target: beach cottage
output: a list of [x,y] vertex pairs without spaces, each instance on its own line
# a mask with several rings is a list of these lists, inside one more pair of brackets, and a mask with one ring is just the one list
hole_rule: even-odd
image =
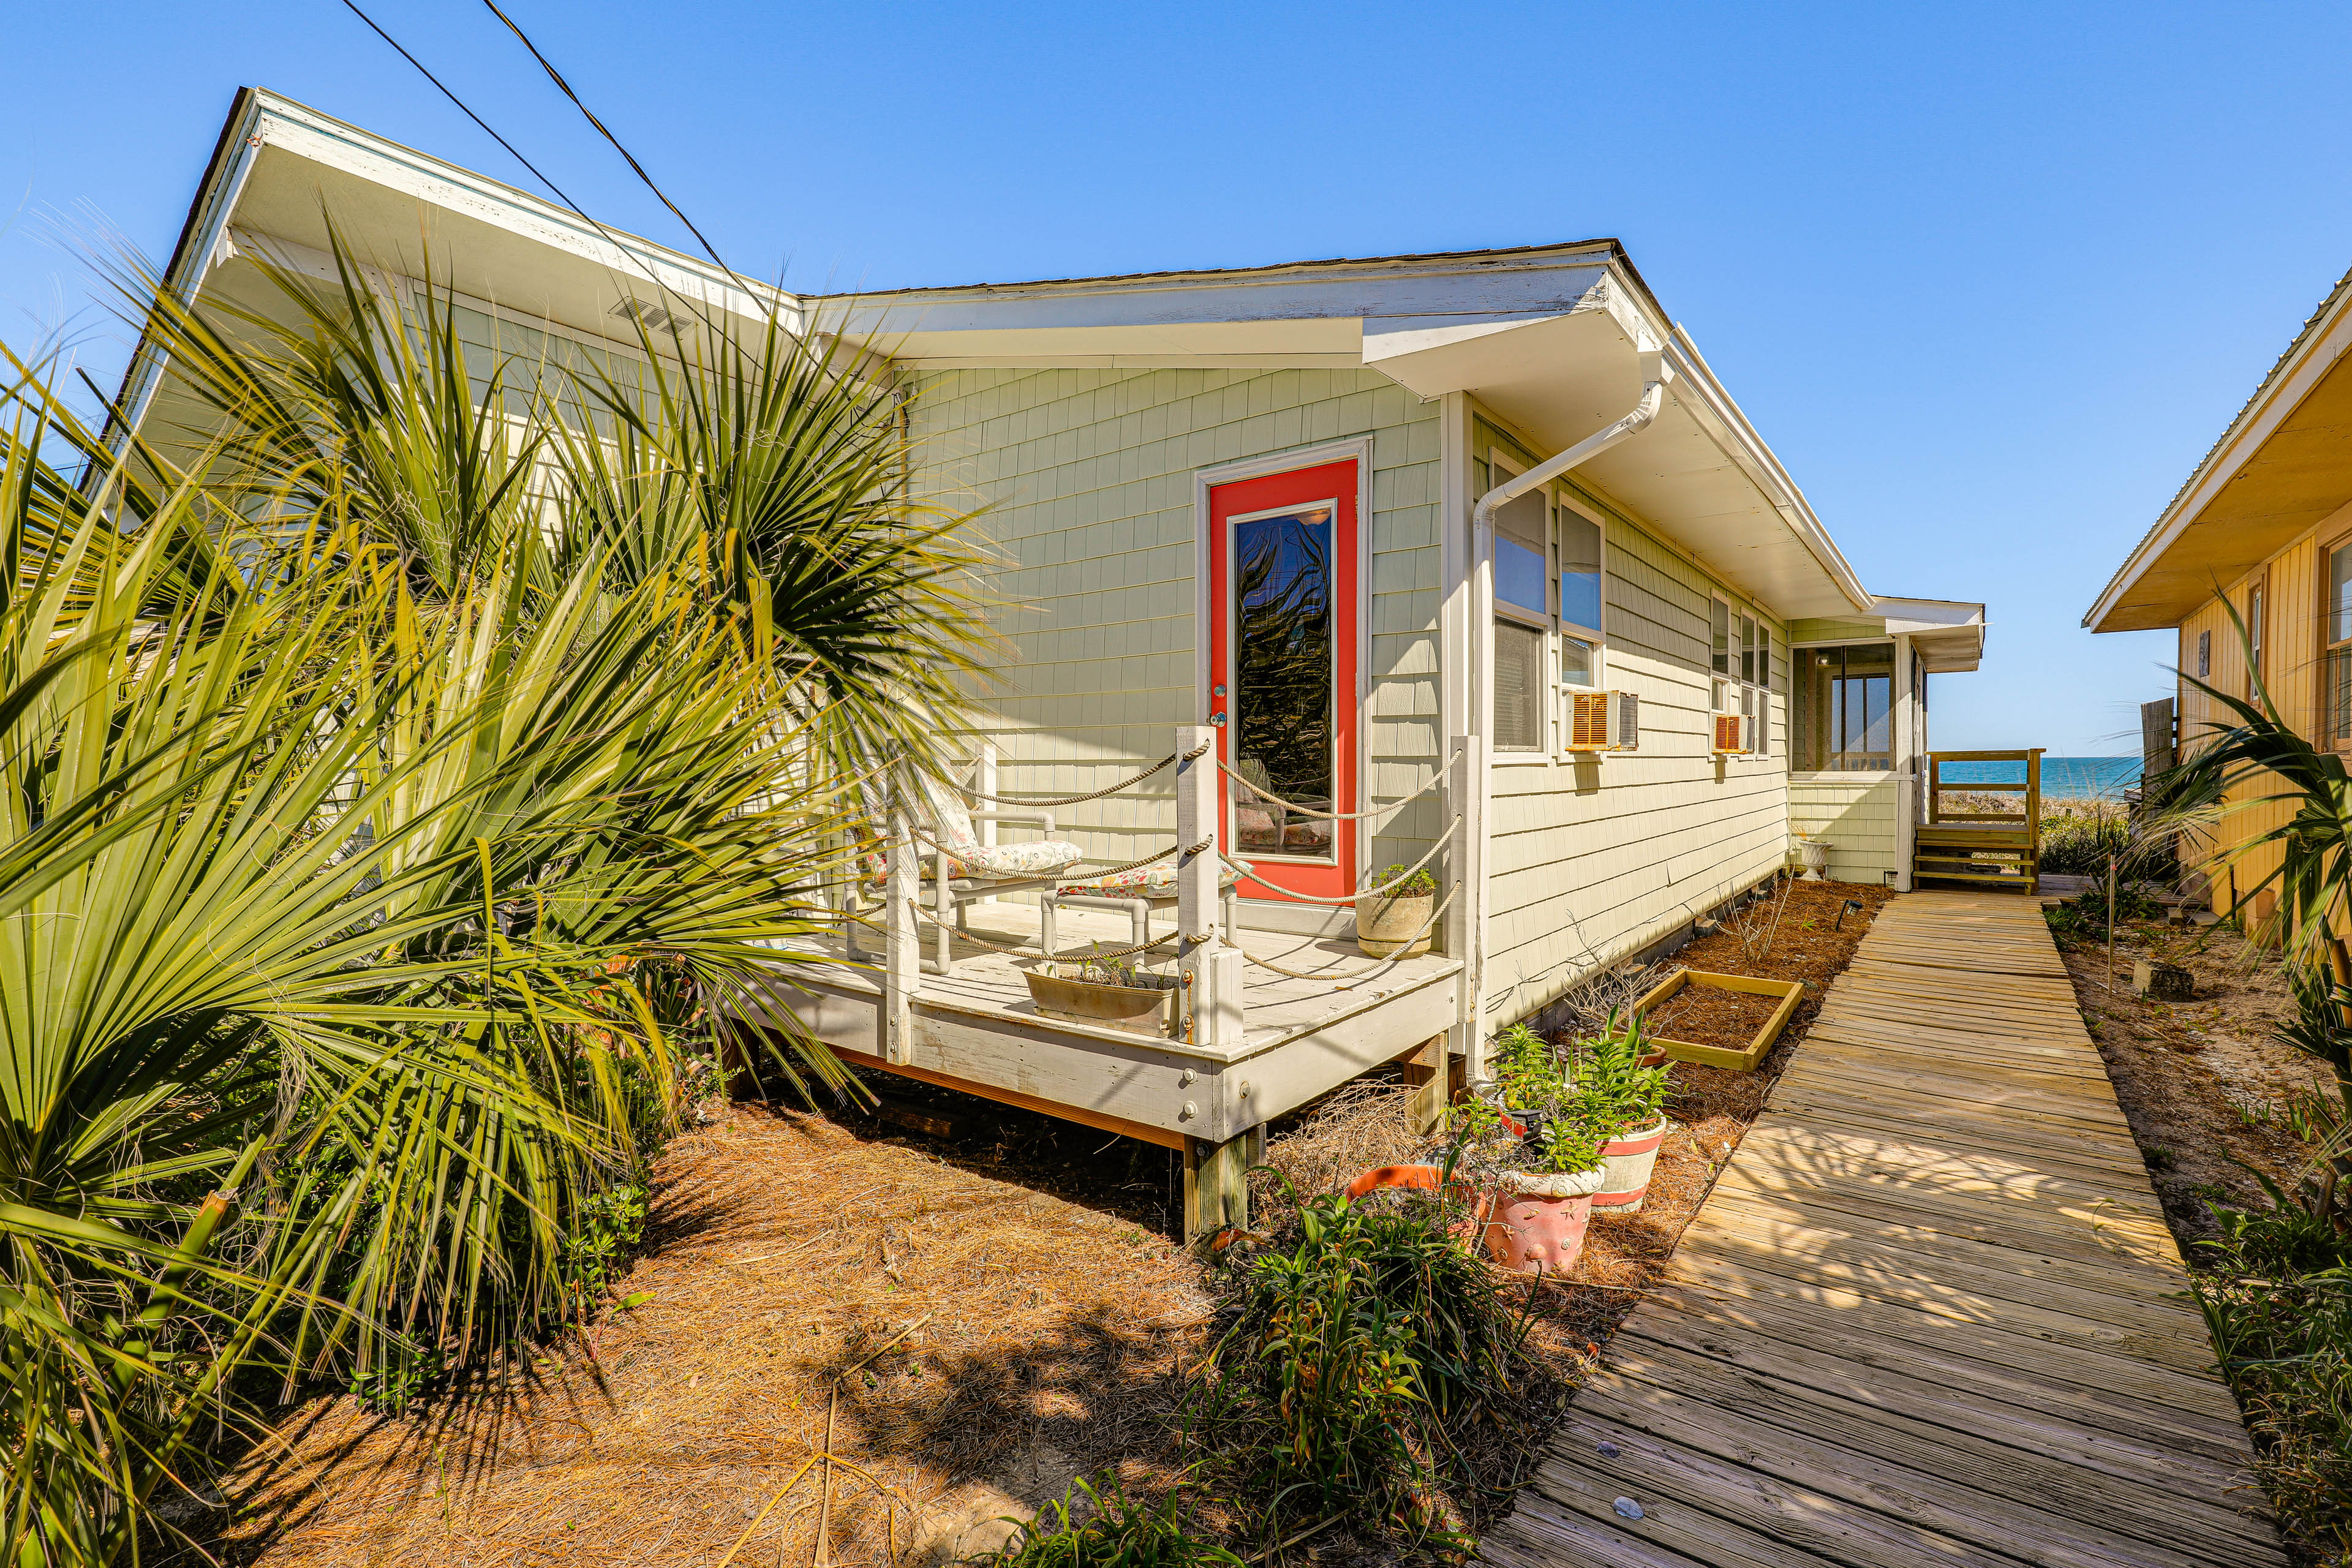
[[[900,805],[894,872],[866,906],[884,929],[858,962],[838,942],[770,998],[856,1061],[1181,1149],[1198,1225],[1237,1214],[1239,1163],[1268,1121],[1369,1068],[1398,1059],[1441,1094],[1499,1026],[1537,1014],[1596,970],[1667,944],[1790,863],[1798,834],[1825,840],[1831,876],[1906,887],[1921,806],[1928,675],[1976,668],[1983,606],[1872,594],[1734,400],[1615,242],[807,298],[773,291],[265,92],[238,96],[170,267],[171,284],[198,297],[253,298],[256,255],[327,278],[328,216],[393,296],[431,285],[453,291],[482,355],[621,363],[640,353],[634,321],[777,311],[793,331],[835,335],[904,391],[921,494],[981,510],[1008,659],[983,694],[966,792]],[[1145,1030],[1039,1011],[1027,981],[1044,951],[1130,947],[1175,990]],[[1374,959],[1355,949],[1355,903],[1393,868],[1434,873],[1428,941]],[[168,365],[142,355],[124,401],[143,418],[173,397]]]
[[[2352,413],[2352,372],[2344,359],[2352,343],[2352,274],[2336,283],[2086,612],[2083,624],[2094,632],[2173,629],[2176,694],[2144,709],[2143,748],[2150,772],[2233,720],[2199,684],[2240,699],[2265,690],[2282,718],[2322,749],[2352,754],[2352,450],[2342,432]],[[2274,896],[2261,885],[2277,866],[2277,848],[2265,847],[2217,871],[2215,908],[2229,909],[2246,892],[2257,921],[2269,919]],[[2261,803],[2226,813],[2208,830],[2221,852],[2282,826],[2291,807]],[[2257,801],[2274,792],[2252,784],[2233,792],[2234,799]]]

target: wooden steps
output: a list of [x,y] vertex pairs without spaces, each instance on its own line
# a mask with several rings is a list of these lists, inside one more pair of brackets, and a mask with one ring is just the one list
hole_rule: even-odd
[[2263,1568],[2287,1562],[2253,1488],[2246,1434],[2185,1287],[2181,1260],[2035,902],[1982,893],[1925,891],[1886,906],[1679,1247],[1665,1280],[1620,1329],[1509,1516],[1481,1542],[1480,1560],[1507,1568],[1909,1568],[1945,1564]]

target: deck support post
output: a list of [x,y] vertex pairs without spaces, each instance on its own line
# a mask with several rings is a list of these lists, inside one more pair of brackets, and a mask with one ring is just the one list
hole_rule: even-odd
[[886,940],[881,1051],[886,1062],[902,1065],[912,1060],[912,1005],[919,983],[919,951],[914,903],[920,891],[919,861],[907,805],[894,784],[889,815],[885,910]]
[[1184,1239],[1187,1245],[1228,1227],[1245,1228],[1250,1222],[1246,1176],[1250,1167],[1264,1161],[1265,1128],[1255,1126],[1221,1143],[1188,1138],[1183,1153]]
[[1449,1049],[1449,1036],[1439,1034],[1398,1061],[1403,1083],[1414,1089],[1413,1122],[1417,1131],[1425,1134],[1437,1128],[1455,1096],[1464,1088],[1461,1058],[1454,1058]]
[[1446,754],[1459,757],[1457,776],[1449,781],[1441,796],[1452,806],[1456,820],[1444,856],[1443,887],[1454,896],[1444,921],[1444,941],[1446,953],[1464,964],[1457,977],[1457,1017],[1449,1036],[1448,1050],[1460,1059],[1465,1079],[1484,1078],[1485,1013],[1483,978],[1486,897],[1486,795],[1490,774],[1486,736],[1474,733],[1451,739]]

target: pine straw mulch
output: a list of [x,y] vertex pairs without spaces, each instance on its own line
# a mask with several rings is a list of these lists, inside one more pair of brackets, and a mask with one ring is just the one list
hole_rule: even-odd
[[[1214,1280],[1171,1239],[1178,1189],[1165,1151],[894,1079],[884,1118],[810,1115],[757,1105],[728,1106],[663,1154],[644,1256],[615,1294],[651,1296],[508,1385],[449,1392],[399,1420],[371,1416],[347,1399],[319,1398],[291,1413],[239,1477],[236,1519],[213,1542],[223,1562],[288,1567],[540,1568],[833,1563],[842,1568],[920,1568],[992,1545],[1003,1523],[1107,1468],[1150,1492],[1171,1476],[1171,1422],[1181,1381],[1215,1333]],[[1643,1214],[1598,1219],[1573,1273],[1535,1288],[1529,1345],[1537,1377],[1514,1394],[1538,1430],[1556,1419],[1612,1330],[1653,1283],[1820,1004],[1811,989],[1782,1041],[1754,1074],[1676,1064],[1673,1118]],[[1741,949],[1739,916],[1662,964],[1611,976],[1585,999],[1593,1023],[1680,965],[1826,981],[1845,965],[1885,889],[1796,883],[1769,953]],[[1304,1194],[1334,1189],[1362,1169],[1421,1155],[1403,1087],[1367,1080],[1272,1128],[1268,1161]],[[1490,1494],[1464,1500],[1473,1528],[1490,1526],[1542,1449],[1521,1435],[1476,1456]],[[1385,1548],[1330,1532],[1303,1553],[1326,1563],[1391,1559]],[[1255,1177],[1259,1225],[1278,1229],[1292,1201],[1279,1183]],[[1832,929],[1844,898],[1866,907]]]

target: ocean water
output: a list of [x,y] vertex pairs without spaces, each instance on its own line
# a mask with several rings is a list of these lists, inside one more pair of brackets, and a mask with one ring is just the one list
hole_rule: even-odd
[[[2041,761],[2041,791],[2045,799],[2120,799],[2126,790],[2138,786],[2143,761],[2137,756],[2061,757],[2045,755]],[[2024,783],[2025,763],[2018,762],[1954,762],[1943,763],[1938,775],[1947,785],[1978,783]]]

